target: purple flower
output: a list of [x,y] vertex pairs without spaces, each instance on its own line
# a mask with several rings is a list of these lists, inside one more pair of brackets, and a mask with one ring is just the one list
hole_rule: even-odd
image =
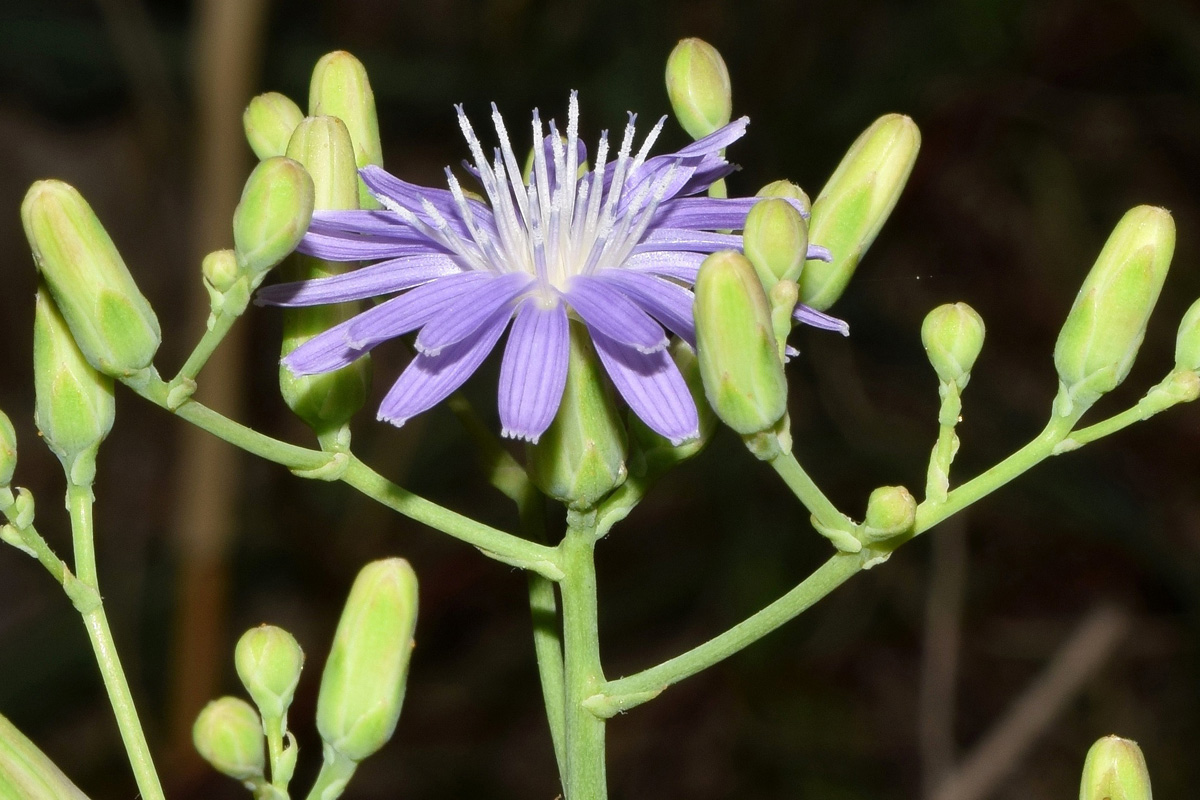
[[[704,258],[715,250],[741,248],[741,235],[717,231],[740,229],[756,198],[720,199],[696,195],[735,169],[721,153],[744,134],[749,119],[742,118],[672,154],[648,157],[665,119],[658,122],[637,151],[633,151],[634,118],[631,114],[616,156],[611,161],[607,133],[601,135],[591,170],[581,170],[589,155],[578,137],[578,104],[571,93],[565,142],[552,120],[546,133],[536,111],[533,116],[534,164],[526,185],[503,120],[494,105],[492,118],[500,144],[490,162],[460,106],[457,116],[474,161],[464,166],[481,183],[487,203],[467,195],[447,168],[448,190],[409,184],[372,165],[360,170],[361,177],[385,210],[316,212],[299,251],[333,261],[378,261],[343,275],[273,286],[260,291],[259,302],[282,306],[303,306],[396,295],[300,345],[283,360],[297,376],[340,369],[383,341],[415,331],[417,354],[383,399],[377,416],[398,426],[446,398],[477,369],[512,322],[501,365],[498,406],[504,435],[536,442],[556,416],[565,384],[568,362],[568,312],[585,323],[602,363],[621,396],[648,426],[676,444],[698,434],[698,416],[692,397],[666,349],[669,331],[694,345],[691,285]],[[814,317],[800,308],[798,319],[821,325],[823,316]],[[809,257],[829,258],[824,248],[810,247]]]

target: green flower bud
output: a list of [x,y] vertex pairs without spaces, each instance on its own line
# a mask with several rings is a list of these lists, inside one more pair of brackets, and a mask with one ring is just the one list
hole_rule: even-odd
[[743,240],[744,252],[758,274],[764,288],[768,293],[779,281],[795,281],[800,277],[805,261],[808,243],[808,231],[806,222],[795,208],[784,199],[769,198],[756,203],[749,212],[744,225]]
[[34,344],[35,421],[46,443],[59,458],[71,481],[77,485],[89,484],[94,477],[96,451],[113,426],[115,411],[112,379],[96,371],[85,359],[58,309],[44,287],[38,289],[35,312]]
[[399,557],[370,563],[361,570],[352,587],[340,620],[322,677],[317,709],[317,724],[320,735],[329,748],[355,762],[361,761],[380,749],[392,736],[401,710],[417,615],[418,588],[416,576],[408,562]]
[[300,164],[285,157],[274,157],[260,162],[249,176],[234,214],[233,227],[235,250],[241,268],[249,274],[252,284],[256,286],[268,271],[294,250],[308,228],[314,205],[314,188],[312,179]]
[[1179,327],[1176,341],[1175,354],[1176,368],[1180,370],[1200,371],[1200,299],[1197,299],[1184,314]]
[[10,485],[15,469],[17,461],[17,444],[15,430],[7,415],[0,411],[0,490]]
[[811,203],[808,195],[796,184],[787,180],[778,180],[764,185],[755,195],[766,198],[775,197],[797,201],[800,205],[805,216],[811,212]]
[[247,631],[239,640],[235,649],[235,666],[240,679],[265,719],[283,720],[292,701],[304,662],[304,654],[295,638],[285,630],[272,625],[261,625]]
[[840,163],[814,203],[809,224],[809,241],[829,249],[833,257],[831,262],[813,261],[807,264],[800,281],[802,302],[819,310],[826,310],[841,296],[860,261],[894,207],[913,167],[920,144],[920,133],[914,122],[906,116],[890,114],[878,119],[858,137]]
[[241,698],[226,696],[208,703],[198,716],[193,727],[193,743],[201,757],[222,774],[243,781],[263,780],[265,766],[264,737],[261,721],[255,709]]
[[1097,741],[1090,749],[1086,757],[1080,789],[1080,800],[1153,800],[1150,779],[1142,751],[1135,742],[1115,736],[1107,736]]
[[75,786],[58,767],[8,720],[0,715],[0,796],[6,800],[87,800],[87,796]]
[[[297,128],[288,149],[288,156],[304,166],[314,180],[315,208],[325,210],[357,209],[359,200],[357,170],[349,132],[341,120],[334,116],[308,117]],[[287,405],[320,435],[335,431],[347,422],[366,402],[371,377],[369,357],[364,357],[336,371],[308,376],[296,376],[282,364],[279,371],[281,392]],[[357,302],[288,309],[283,314],[283,357],[314,336],[353,316],[360,310]],[[340,274],[349,264],[324,261],[297,254],[284,266],[286,280],[306,280]]]
[[243,116],[243,125],[246,137],[255,155],[261,160],[284,155],[293,132],[304,116],[298,105],[288,97],[278,92],[268,92],[254,97],[245,110]]
[[698,411],[699,423],[699,436],[674,446],[670,441],[652,430],[634,413],[628,415],[629,429],[642,454],[649,472],[659,473],[699,453],[708,443],[716,427],[717,419],[705,397],[703,383],[696,354],[686,342],[676,339],[670,347],[670,353],[684,379]]
[[967,385],[973,365],[981,350],[985,335],[985,325],[978,313],[965,302],[940,305],[929,313],[922,323],[921,338],[929,360],[942,383],[955,385],[960,391]]
[[1174,251],[1175,229],[1171,214],[1162,208],[1140,206],[1128,211],[1117,224],[1080,289],[1057,340],[1054,356],[1055,366],[1068,398],[1086,407],[1122,382],[1131,368],[1144,336],[1148,320],[1160,293]]
[[721,419],[738,433],[749,435],[769,430],[782,418],[787,409],[787,384],[772,327],[770,309],[761,284],[750,262],[742,255],[732,251],[722,251],[709,256],[701,265],[695,285],[694,307],[699,365],[708,401]]
[[576,509],[588,509],[626,480],[627,439],[607,382],[583,325],[573,320],[570,324],[570,350],[567,380],[558,412],[553,422],[536,444],[528,447],[530,476],[543,493]]
[[55,179],[35,182],[28,191],[21,206],[22,223],[35,261],[55,301],[91,366],[113,377],[128,375],[149,365],[161,341],[161,331],[154,311],[135,283],[110,237],[82,196],[71,186]]
[[236,256],[233,250],[225,249],[211,252],[205,256],[202,262],[202,275],[208,287],[219,294],[229,291],[233,286],[239,275]]
[[[382,166],[383,160],[374,96],[365,68],[353,55],[343,51],[336,51],[323,56],[314,67],[310,85],[309,102],[309,115],[325,115],[339,117],[345,124],[351,136],[357,168],[369,165]],[[375,199],[360,180],[357,184],[360,208],[378,208]]]
[[886,486],[875,489],[869,497],[863,531],[864,538],[869,543],[877,543],[901,536],[911,531],[915,522],[917,503],[909,491],[903,486]]
[[719,52],[711,45],[698,38],[685,38],[678,43],[668,57],[666,71],[666,87],[673,110],[684,130],[696,140],[710,134],[729,123],[731,116],[731,82],[727,67]]

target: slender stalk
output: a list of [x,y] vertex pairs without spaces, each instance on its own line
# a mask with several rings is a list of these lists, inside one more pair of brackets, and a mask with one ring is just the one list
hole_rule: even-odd
[[944,502],[947,496],[949,487],[949,473],[951,465],[958,448],[958,439],[955,432],[955,424],[941,424],[937,441],[931,454],[927,472],[927,479],[925,499],[935,502]]
[[[123,741],[141,796],[145,800],[164,800],[164,796],[120,661],[102,603],[97,603],[92,609],[82,615]],[[91,486],[72,485],[68,487],[67,502],[71,519],[76,567],[79,580],[99,594],[93,535],[93,496]]]
[[607,796],[605,759],[605,721],[586,707],[585,702],[605,686],[599,652],[596,580],[594,560],[595,524],[582,523],[572,515],[567,532],[559,549],[564,574],[559,586],[562,594],[565,679],[565,739],[566,759],[565,800],[605,800]]
[[325,757],[315,782],[307,796],[307,800],[334,800],[342,794],[357,768],[357,763],[347,758],[326,745],[325,750]]
[[529,574],[529,598],[533,627],[533,638],[540,681],[554,750],[561,780],[566,783],[566,761],[565,704],[566,700],[565,677],[562,637],[559,626],[558,607],[553,582],[537,574]]
[[798,462],[791,450],[779,454],[768,461],[809,511],[820,526],[829,530],[853,530],[854,526],[853,522],[838,510],[819,488]]
[[242,305],[238,310],[223,310],[213,315],[212,328],[207,328],[197,345],[181,368],[175,381],[194,380],[225,337],[246,307]]
[[858,554],[839,553],[827,561],[794,589],[734,627],[689,651],[656,666],[630,676],[604,683],[598,697],[589,702],[589,708],[599,716],[607,718],[651,699],[673,684],[720,662],[788,622],[813,605],[861,570],[864,559]]

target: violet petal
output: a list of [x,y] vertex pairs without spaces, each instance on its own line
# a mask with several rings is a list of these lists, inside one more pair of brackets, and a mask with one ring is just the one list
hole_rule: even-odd
[[501,275],[489,274],[490,280],[465,288],[421,329],[415,343],[416,350],[434,357],[445,348],[458,342],[469,336],[489,321],[496,312],[503,308],[511,306],[512,301],[533,282],[533,278],[525,273],[509,273]]
[[608,269],[597,274],[596,278],[607,282],[615,286],[647,312],[690,345],[695,346],[695,326],[693,314],[694,294],[676,283],[650,275],[625,269]]
[[640,351],[649,353],[664,348],[668,340],[661,326],[650,317],[646,312],[612,284],[592,276],[574,276],[564,296],[590,329],[597,330],[615,340]]
[[566,381],[569,357],[569,331],[566,307],[561,301],[547,309],[535,298],[528,298],[519,306],[505,349],[499,379],[498,404],[503,436],[536,442],[553,421],[560,404]]
[[613,340],[594,329],[590,329],[593,342],[603,365],[618,391],[638,417],[642,419],[650,428],[676,445],[699,435],[699,422],[697,409],[685,382],[674,362],[665,350],[647,355]]
[[795,307],[792,315],[794,320],[811,327],[838,332],[845,336],[850,336],[850,329],[848,323],[840,319],[824,313],[801,303]]
[[437,278],[464,271],[450,255],[431,253],[397,258],[373,264],[343,274],[274,285],[262,288],[255,298],[256,304],[295,307],[350,301],[390,294],[410,288]]

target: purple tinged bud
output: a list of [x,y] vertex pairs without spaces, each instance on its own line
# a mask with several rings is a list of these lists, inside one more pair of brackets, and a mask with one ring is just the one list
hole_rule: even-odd
[[731,116],[731,83],[728,70],[722,57],[713,46],[696,37],[680,40],[668,57],[666,71],[666,87],[673,110],[682,127],[694,139],[702,139],[730,122]]
[[310,222],[314,205],[314,188],[312,179],[300,164],[286,157],[274,157],[263,161],[253,170],[244,187],[240,201],[234,213],[233,226],[235,249],[239,264],[249,278],[252,286],[256,286],[268,272],[294,250],[306,232]]
[[1081,800],[1152,800],[1151,782],[1144,757],[1136,742],[1115,736],[1107,736],[1097,741],[1089,750],[1084,764],[1079,796]]
[[254,97],[245,110],[243,116],[243,125],[245,134],[253,152],[261,160],[284,155],[293,132],[304,116],[298,105],[288,97],[278,92],[268,92]]
[[259,715],[250,704],[239,698],[227,696],[208,703],[198,716],[193,726],[193,743],[198,753],[214,768],[223,774],[244,782],[261,782],[264,776],[265,762],[265,739]]

